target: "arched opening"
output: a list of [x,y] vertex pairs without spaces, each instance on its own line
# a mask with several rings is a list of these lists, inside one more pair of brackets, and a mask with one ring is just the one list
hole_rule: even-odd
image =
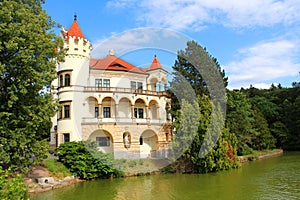
[[131,102],[128,98],[124,97],[120,99],[118,108],[118,112],[119,118],[124,118],[122,119],[128,118],[126,119],[131,118]]
[[139,98],[139,99],[136,100],[134,106],[134,117],[137,119],[142,119],[147,117],[146,114],[146,104],[144,100]]
[[164,76],[161,80],[161,84],[163,85],[161,85],[162,91],[167,91],[167,81],[165,77]]
[[149,115],[150,119],[159,119],[159,114],[158,110],[159,106],[157,101],[153,100],[152,99],[149,103]]
[[88,97],[88,117],[94,118],[98,118],[99,116],[99,108],[97,99],[94,97]]
[[152,78],[150,81],[150,89],[151,91],[155,91],[159,88],[157,87],[158,79],[157,78]]
[[140,137],[140,157],[143,158],[149,158],[154,157],[155,153],[158,149],[158,138],[155,132],[154,131],[149,129],[143,132]]
[[113,153],[113,139],[111,135],[108,131],[100,129],[93,132],[89,137],[92,141],[95,141],[99,150],[105,153]]
[[102,101],[102,117],[105,118],[114,118],[115,116],[115,100],[113,98],[109,97],[105,97]]

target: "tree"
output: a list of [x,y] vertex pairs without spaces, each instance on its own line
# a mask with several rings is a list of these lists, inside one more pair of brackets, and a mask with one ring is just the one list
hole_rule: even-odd
[[258,108],[254,107],[253,110],[253,118],[254,116],[253,129],[252,148],[258,150],[270,149],[275,147],[275,139],[271,134],[268,124],[267,120],[265,119],[263,115]]
[[[174,71],[170,89],[173,94],[172,99],[172,110],[175,117],[175,123],[176,130],[174,134],[174,141],[173,146],[177,160],[174,164],[175,169],[180,172],[189,172],[193,173],[217,171],[230,168],[235,166],[236,146],[234,141],[230,140],[236,137],[230,133],[227,129],[223,129],[224,121],[225,103],[225,89],[227,85],[227,79],[224,71],[222,71],[216,59],[209,55],[207,51],[194,41],[189,41],[185,50],[179,50],[177,58],[173,67]],[[178,152],[182,153],[178,159]]]
[[49,130],[51,126],[50,116],[54,115],[54,104],[50,95],[41,93],[45,86],[49,86],[56,76],[55,68],[56,62],[63,58],[63,51],[56,51],[62,47],[62,42],[60,38],[56,36],[52,30],[55,24],[42,8],[43,0],[5,0],[0,2],[0,156],[0,165],[4,168],[13,167],[19,169],[25,168],[29,165],[43,158],[47,149],[47,141],[45,141],[49,136]]
[[252,119],[253,113],[253,109],[252,111],[251,105],[245,94],[244,94],[239,91],[227,91],[227,106],[226,125],[230,130],[233,133],[237,136],[239,142],[238,145],[238,154],[241,155],[247,154],[251,153],[252,139],[253,135],[252,134],[253,128],[252,130],[253,117]]
[[211,93],[213,89],[218,89],[217,84],[221,83],[222,89],[226,88],[228,84],[228,79],[225,75],[225,71],[221,69],[220,65],[216,58],[215,58],[207,52],[205,48],[201,47],[197,42],[193,41],[188,41],[187,46],[185,50],[181,50],[178,52],[177,59],[173,67],[174,73],[174,79],[171,83],[176,83],[176,79],[180,76],[184,78],[189,84],[193,89],[196,95],[199,95]]

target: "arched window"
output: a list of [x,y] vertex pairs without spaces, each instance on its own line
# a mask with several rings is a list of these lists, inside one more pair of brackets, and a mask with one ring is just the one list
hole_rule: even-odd
[[65,74],[65,85],[63,86],[70,86],[70,74]]
[[63,75],[60,75],[59,78],[59,86],[62,87],[63,85]]

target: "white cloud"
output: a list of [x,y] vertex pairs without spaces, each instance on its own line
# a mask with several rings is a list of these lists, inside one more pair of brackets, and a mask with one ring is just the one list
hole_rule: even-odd
[[[262,83],[255,83],[257,84],[253,84],[252,86],[259,89],[270,89],[272,84]],[[278,84],[277,83],[273,83],[273,85],[277,86]]]
[[276,41],[266,42],[257,44],[253,46],[239,50],[239,56],[241,56],[240,60],[230,62],[224,67],[229,76],[229,82],[231,88],[247,87],[251,84],[259,84],[269,82],[272,80],[284,77],[297,75],[300,68],[300,64],[296,57],[299,52],[299,45],[296,41],[281,40]]
[[187,41],[192,40],[188,37],[178,32],[172,31],[167,29],[151,28],[139,28],[137,29],[132,29],[122,33],[118,34],[114,34],[110,37],[106,39],[101,40],[94,42],[94,49],[92,53],[92,57],[103,57],[107,54],[109,49],[115,49],[116,55],[120,56],[127,53],[140,49],[150,49],[148,48],[164,50],[172,53],[177,54],[178,49],[182,49],[186,47]]
[[107,3],[108,8],[125,8],[130,12],[135,12],[139,21],[144,22],[150,26],[165,27],[180,30],[188,29],[193,30],[203,29],[207,23],[214,23],[221,24],[225,26],[238,27],[272,26],[276,24],[283,24],[288,25],[300,22],[300,1],[292,0],[253,0],[249,1],[233,0],[227,0],[225,3],[224,0],[153,0],[112,0]]

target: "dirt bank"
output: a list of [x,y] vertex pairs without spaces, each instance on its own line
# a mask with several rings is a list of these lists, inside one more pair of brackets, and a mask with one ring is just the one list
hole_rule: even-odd
[[61,178],[56,177],[51,174],[48,170],[48,169],[42,166],[38,165],[30,167],[28,172],[25,176],[25,181],[27,185],[29,194],[33,194],[47,191],[63,187],[79,182],[82,182],[82,180],[78,179],[73,176],[69,176]]

